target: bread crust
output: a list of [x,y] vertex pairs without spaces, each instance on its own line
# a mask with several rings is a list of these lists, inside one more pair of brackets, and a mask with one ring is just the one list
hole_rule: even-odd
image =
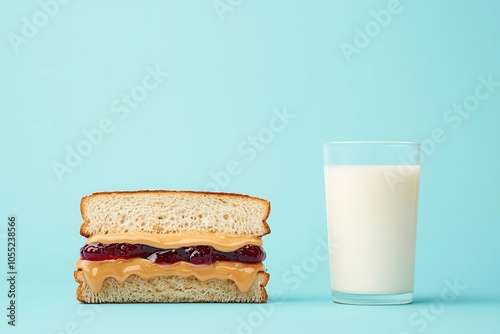
[[270,214],[271,206],[270,202],[264,199],[247,195],[232,193],[214,192],[192,191],[161,190],[139,190],[135,191],[123,191],[101,192],[97,192],[82,198],[80,204],[80,212],[84,221],[81,225],[80,230],[81,235],[88,238],[93,234],[88,231],[88,225],[90,224],[90,220],[87,215],[85,209],[86,203],[91,199],[100,196],[104,196],[126,194],[148,194],[152,193],[157,194],[184,194],[207,195],[214,195],[232,197],[252,200],[260,202],[266,206],[266,213],[262,221],[264,232],[261,236],[271,233],[270,228],[266,221]]
[[[166,295],[157,296],[153,293],[143,294],[141,300],[137,300],[130,298],[116,298],[115,295],[121,295],[121,292],[127,292],[128,286],[133,284],[134,288],[149,290],[154,290],[154,285],[148,280],[144,280],[135,275],[130,276],[125,282],[116,287],[116,280],[113,278],[106,278],[103,289],[99,293],[94,293],[86,283],[81,269],[77,269],[74,273],[74,278],[79,285],[76,291],[77,300],[83,303],[93,304],[96,303],[140,303],[144,302],[149,303],[185,303],[189,302],[212,303],[266,303],[268,300],[268,295],[265,288],[269,280],[270,274],[263,272],[259,272],[256,277],[253,288],[248,292],[238,292],[238,298],[230,298],[226,300],[215,300],[211,298],[198,298],[195,296],[191,298],[179,297],[175,296],[176,291],[172,291],[170,296]],[[169,279],[174,279],[178,282],[188,284],[201,295],[207,287],[200,281],[193,277],[163,276],[155,278],[160,284]],[[231,281],[220,281],[215,279],[212,281],[219,281],[217,285],[224,287],[229,291],[237,290],[236,285]],[[109,285],[112,288],[119,291],[113,291],[112,297],[107,296]],[[254,285],[258,284],[258,287]]]

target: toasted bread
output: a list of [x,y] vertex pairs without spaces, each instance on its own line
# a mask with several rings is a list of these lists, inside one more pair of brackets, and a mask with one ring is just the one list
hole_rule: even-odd
[[95,193],[82,199],[80,207],[84,222],[81,226],[80,232],[82,236],[89,237],[95,234],[117,233],[131,231],[157,233],[173,233],[191,231],[238,234],[236,235],[247,234],[262,236],[270,233],[270,229],[266,222],[270,212],[270,203],[262,199],[239,194],[180,191],[160,191],[110,192]]

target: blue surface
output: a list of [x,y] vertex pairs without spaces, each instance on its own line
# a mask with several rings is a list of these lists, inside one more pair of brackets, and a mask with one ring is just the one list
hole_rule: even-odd
[[[500,252],[500,160],[498,152],[500,109],[500,1],[363,1],[240,1],[236,0],[172,1],[67,1],[43,0],[16,2],[0,1],[0,154],[0,222],[15,213],[19,221],[18,327],[11,328],[3,315],[0,324],[1,333],[32,333],[34,325],[39,333],[103,333],[146,329],[178,332],[178,323],[188,326],[188,332],[230,333],[315,332],[392,333],[487,333],[500,331],[500,288],[499,256]],[[106,305],[94,310],[75,302],[72,271],[84,238],[80,236],[79,198],[95,191],[135,189],[206,189],[245,193],[271,200],[271,234],[264,239],[270,282],[271,303],[266,306],[244,305]],[[327,233],[323,183],[322,143],[335,140],[421,140],[424,145],[417,241],[415,304],[395,307],[357,307],[330,303],[328,265],[322,252]],[[6,275],[6,225],[0,226],[0,278]],[[445,292],[446,302],[440,302],[444,290],[455,282],[459,287],[455,300]],[[0,309],[7,308],[7,290],[1,284]],[[78,158],[71,152],[80,150],[85,156]]]

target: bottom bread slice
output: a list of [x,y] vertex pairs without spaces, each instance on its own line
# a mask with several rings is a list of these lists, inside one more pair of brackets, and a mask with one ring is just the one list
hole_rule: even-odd
[[76,294],[79,301],[83,303],[173,303],[196,302],[241,303],[266,303],[268,298],[265,288],[269,279],[269,274],[262,272],[258,272],[250,289],[245,292],[241,292],[233,281],[214,279],[203,282],[192,276],[187,277],[173,276],[160,276],[145,280],[136,275],[131,275],[122,283],[113,278],[108,278],[104,281],[103,288],[98,292],[93,292],[87,283],[81,269],[74,272],[75,279],[79,284]]

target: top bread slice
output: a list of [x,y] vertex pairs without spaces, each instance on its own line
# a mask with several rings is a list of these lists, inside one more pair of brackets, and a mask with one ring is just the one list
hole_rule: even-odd
[[260,236],[270,233],[270,229],[266,222],[270,212],[270,203],[263,199],[238,194],[185,191],[145,190],[126,192],[106,192],[96,193],[82,198],[80,207],[82,216],[84,220],[80,230],[81,236],[88,237],[98,234],[121,233],[131,231],[163,234],[195,231],[200,232],[225,233],[239,235],[246,234]]

